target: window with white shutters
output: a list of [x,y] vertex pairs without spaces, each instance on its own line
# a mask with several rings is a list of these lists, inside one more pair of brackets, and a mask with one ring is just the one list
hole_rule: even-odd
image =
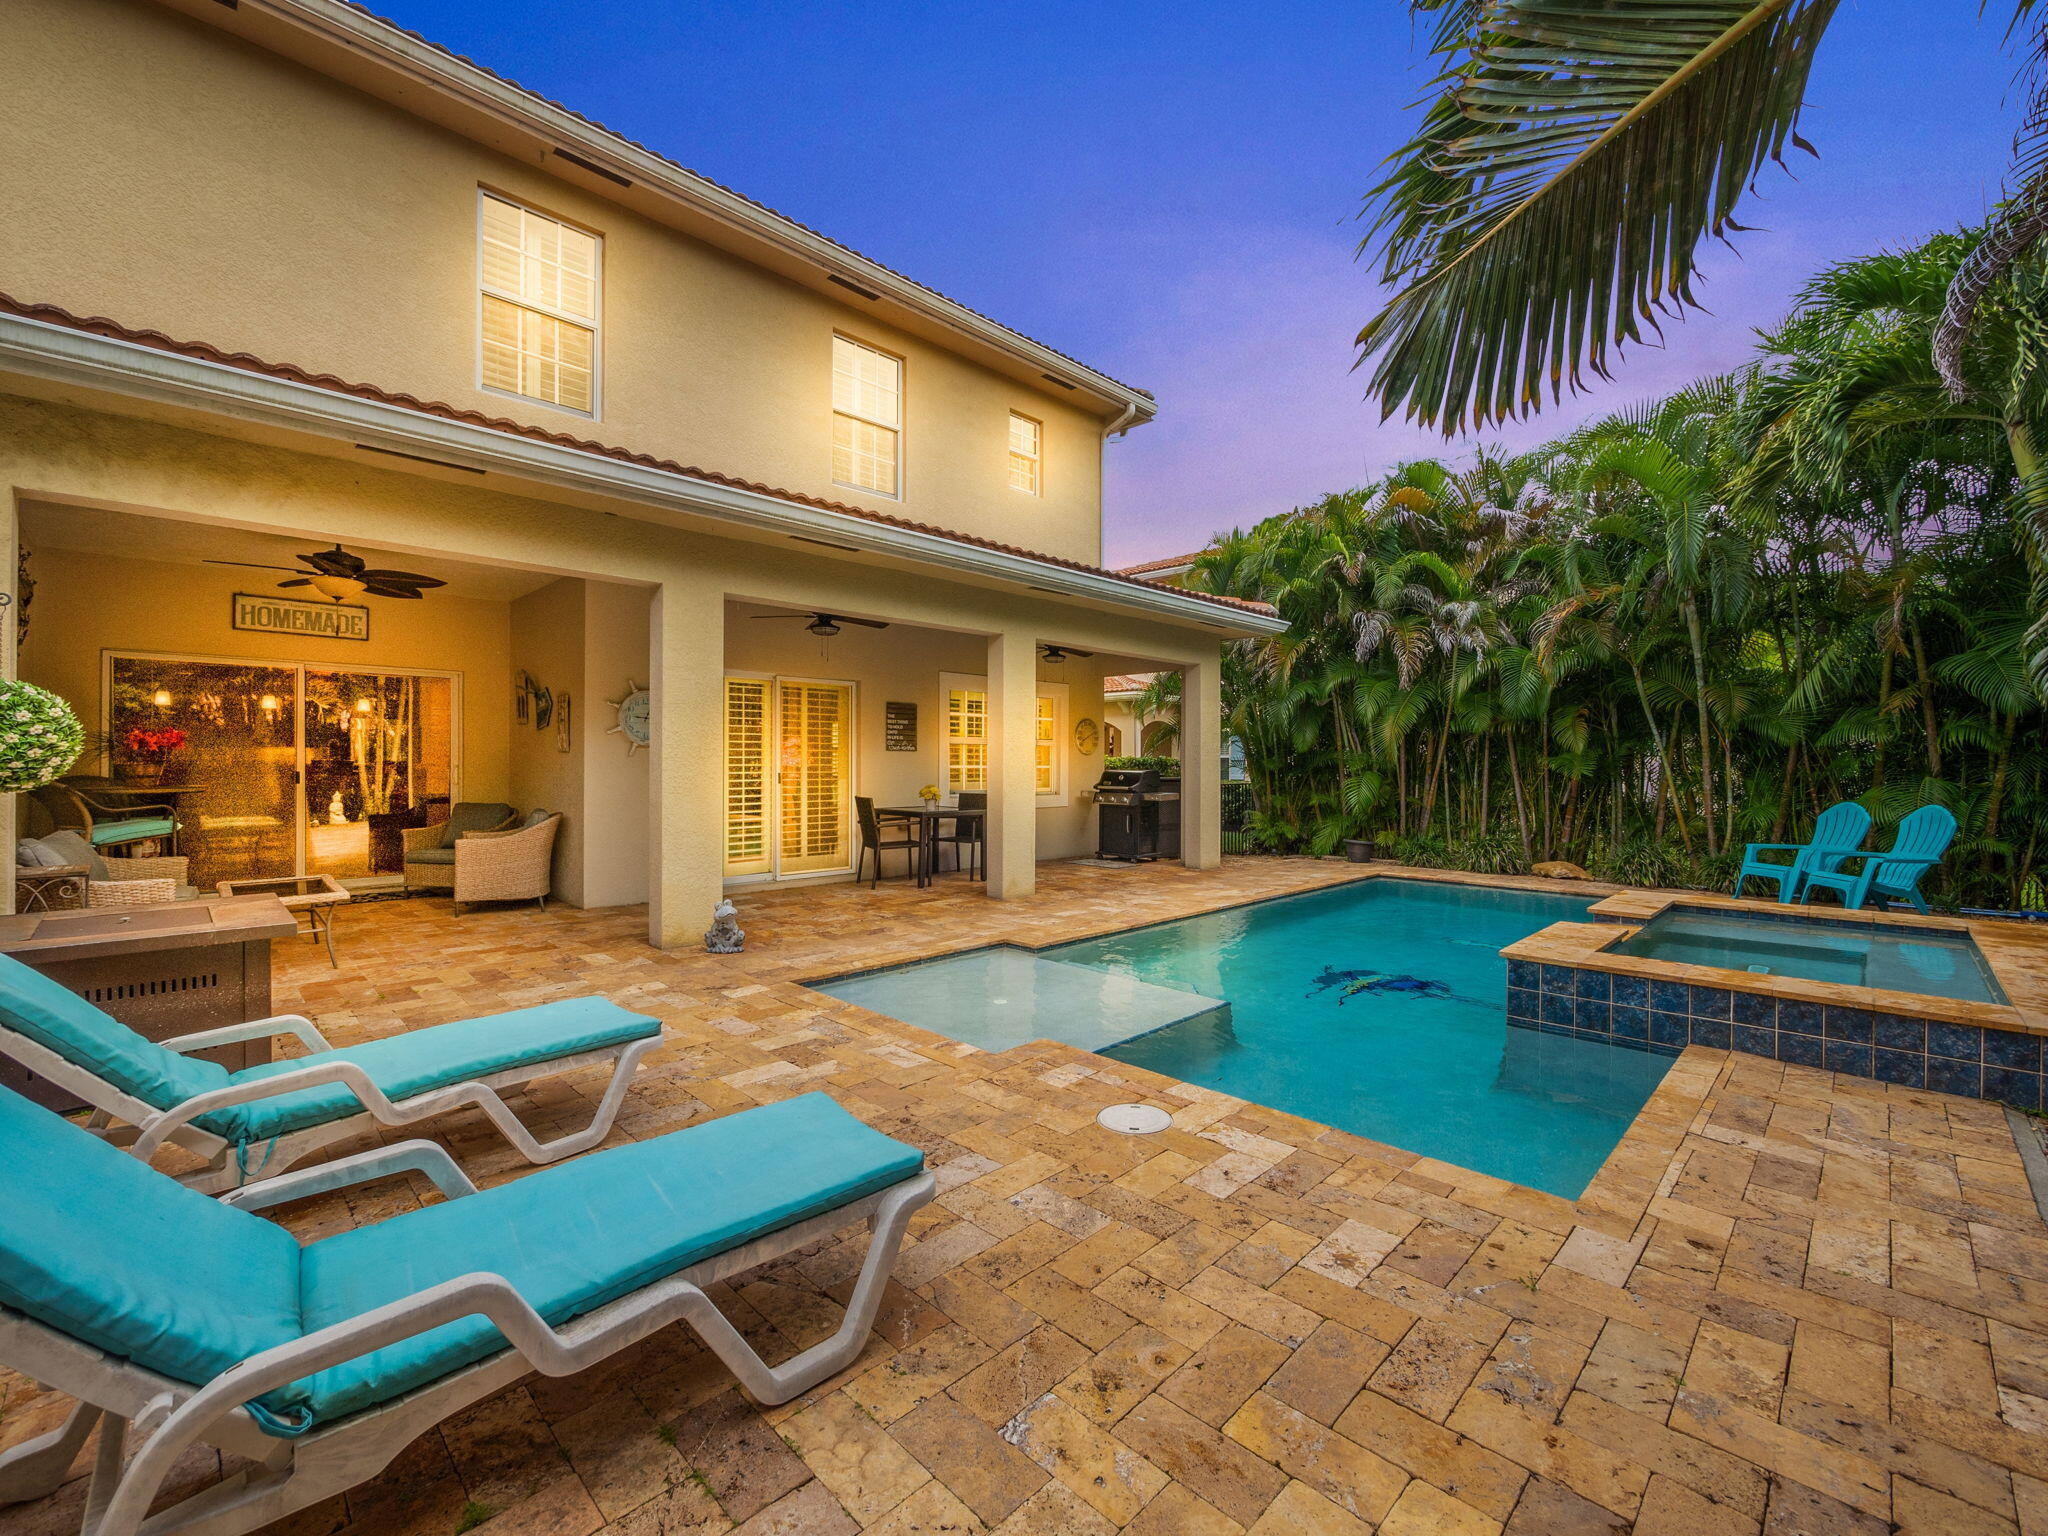
[[1032,418],[1013,411],[1009,417],[1009,482],[1012,488],[1034,495],[1041,494],[1042,424]]
[[844,336],[833,336],[833,478],[835,483],[892,497],[901,494],[902,363],[899,358]]
[[481,381],[485,389],[540,401],[591,416],[596,414],[598,330],[601,242],[598,237],[486,191],[479,196]]
[[[954,799],[963,791],[980,792],[988,789],[990,727],[985,678],[943,673],[940,686],[944,703],[943,792]],[[1040,682],[1034,703],[1033,718],[1034,790],[1043,803],[1066,804],[1066,755],[1061,746],[1066,738],[1067,684]]]
[[766,679],[729,677],[725,686],[726,835],[725,872],[728,876],[762,874],[772,871],[769,814],[769,724],[770,684]]

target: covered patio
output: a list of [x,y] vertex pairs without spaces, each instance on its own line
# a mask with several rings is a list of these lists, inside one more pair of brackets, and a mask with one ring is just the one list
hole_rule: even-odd
[[[88,749],[74,770],[103,823],[138,809],[176,821],[188,895],[234,878],[329,875],[357,896],[408,888],[446,899],[454,885],[452,847],[420,848],[419,829],[560,813],[541,871],[507,895],[593,909],[635,907],[661,943],[694,942],[720,893],[852,879],[862,861],[858,804],[981,804],[981,847],[951,846],[932,872],[999,899],[1029,894],[1039,862],[1096,851],[1095,784],[1107,752],[1102,679],[1135,669],[1187,669],[1195,678],[1187,763],[1164,856],[1201,868],[1220,857],[1214,663],[1195,666],[1169,628],[1033,600],[1002,620],[973,589],[800,555],[710,576],[709,604],[679,612],[657,586],[576,565],[492,558],[474,538],[384,543],[361,536],[350,519],[296,527],[45,492],[19,498],[19,675],[68,699],[88,726]],[[297,572],[325,550],[424,581],[419,598],[313,590]],[[881,856],[884,884],[912,876],[914,856],[899,848]],[[118,880],[124,854],[170,852],[167,842],[108,846]],[[21,806],[23,832],[48,830],[38,807]]]
[[[369,902],[345,915],[338,972],[313,947],[280,943],[279,1007],[301,1008],[341,1042],[594,991],[662,1018],[672,1037],[634,1089],[616,1135],[637,1138],[815,1088],[925,1153],[945,1192],[920,1215],[869,1351],[843,1375],[782,1408],[757,1410],[689,1336],[672,1328],[586,1376],[529,1380],[426,1434],[383,1477],[290,1522],[320,1536],[439,1536],[473,1527],[552,1536],[891,1532],[1365,1533],[1766,1532],[1771,1536],[2040,1530],[2048,1509],[2042,1337],[2048,1334],[2048,1235],[1997,1107],[1699,1047],[1682,1056],[1582,1200],[1569,1202],[1055,1045],[986,1055],[823,996],[804,979],[1001,940],[1040,945],[1358,877],[1336,862],[1236,858],[1213,870],[1046,863],[1031,896],[989,903],[965,882],[783,888],[743,898],[748,950],[729,958],[651,948],[638,908],[453,915],[439,902]],[[860,1245],[853,1234],[746,1277],[717,1297],[764,1355],[782,1359],[831,1329]],[[305,1234],[376,1220],[428,1192],[396,1183],[283,1212]],[[447,1139],[481,1183],[525,1175],[499,1139],[457,1124]],[[49,1429],[62,1406],[11,1380],[0,1444]],[[1170,1131],[1126,1138],[1095,1125],[1098,1107],[1133,1099],[1172,1111]],[[75,1526],[83,1475],[46,1501],[8,1512],[10,1532]],[[539,1123],[581,1124],[594,1083],[557,1079],[527,1108]],[[219,1476],[218,1459],[196,1452],[182,1470],[183,1490]]]

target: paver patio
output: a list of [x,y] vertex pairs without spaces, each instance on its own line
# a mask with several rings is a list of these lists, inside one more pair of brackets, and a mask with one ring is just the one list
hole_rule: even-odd
[[[798,980],[1005,938],[1040,944],[1355,877],[1349,865],[1236,859],[1217,872],[1045,865],[1035,898],[998,904],[963,882],[790,890],[742,897],[748,952],[731,958],[651,950],[638,910],[453,913],[442,899],[357,906],[342,916],[339,972],[312,948],[280,944],[280,1009],[302,1008],[339,1042],[594,990],[665,1019],[673,1038],[643,1075],[615,1134],[639,1138],[814,1087],[927,1154],[945,1192],[917,1221],[877,1336],[853,1370],[783,1408],[756,1409],[692,1337],[672,1328],[595,1371],[562,1381],[534,1377],[423,1436],[378,1480],[276,1527],[297,1536],[453,1536],[487,1519],[492,1536],[1004,1532],[1207,1536],[1211,1533],[1719,1533],[2048,1532],[2048,1237],[1999,1108],[1694,1046],[1682,1056],[1583,1200],[1573,1203],[1054,1045],[980,1054],[807,990]],[[717,1297],[759,1350],[779,1360],[830,1332],[860,1250],[856,1234],[756,1273]],[[396,1180],[282,1212],[302,1236],[380,1218],[424,1192]],[[49,1429],[64,1406],[23,1380],[1,1377],[0,1445]],[[70,1533],[78,1525],[83,1477],[41,1503],[0,1511],[0,1536]],[[478,1121],[447,1137],[480,1182],[528,1172]],[[1140,1097],[1174,1110],[1172,1130],[1122,1137],[1094,1126],[1099,1106]],[[596,1076],[548,1082],[529,1101],[537,1119],[575,1125]],[[220,1475],[218,1457],[195,1451],[169,1496]]]

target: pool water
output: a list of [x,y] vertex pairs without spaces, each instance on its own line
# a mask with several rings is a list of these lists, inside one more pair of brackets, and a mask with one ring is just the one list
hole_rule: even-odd
[[[1504,947],[1556,921],[1583,919],[1589,903],[1582,898],[1383,878],[1060,946],[1028,958],[1054,970],[1026,980],[1016,950],[998,949],[817,984],[818,989],[960,1040],[1052,1038],[1415,1152],[1568,1197],[1580,1194],[1671,1064],[1668,1057],[1506,1025]],[[996,1021],[1015,1012],[1016,987],[1034,988],[1030,1020]],[[1137,999],[1145,1011],[1126,1014],[1118,996]],[[1076,972],[1099,978],[1093,988],[1075,981]]]
[[1977,946],[1968,934],[1932,928],[1901,928],[1793,915],[1729,912],[1679,906],[1659,914],[1634,935],[1609,947],[1609,952],[1733,970],[1999,1004],[2008,1001]]

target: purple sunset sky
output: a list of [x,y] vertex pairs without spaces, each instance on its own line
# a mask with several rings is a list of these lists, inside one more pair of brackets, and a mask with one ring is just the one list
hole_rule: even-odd
[[[542,0],[385,0],[394,19],[1160,398],[1160,419],[1109,448],[1106,558],[1120,564],[1197,549],[1210,535],[1358,483],[1403,458],[1469,447],[1379,417],[1363,400],[1350,342],[1379,294],[1370,267],[1354,259],[1359,197],[1408,130],[1420,48],[1406,6],[1387,0],[1254,6],[1195,0],[1177,6],[873,4],[628,0],[566,12]],[[1664,346],[1635,351],[1609,384],[1490,438],[1515,448],[1745,359],[1754,327],[1775,321],[1814,268],[1979,217],[1997,193],[2017,104],[1998,11],[1981,21],[1971,0],[1847,0],[1822,51],[1803,131],[1821,153],[1765,175],[1735,250],[1713,249],[1701,293],[1712,310],[1667,327]]]

